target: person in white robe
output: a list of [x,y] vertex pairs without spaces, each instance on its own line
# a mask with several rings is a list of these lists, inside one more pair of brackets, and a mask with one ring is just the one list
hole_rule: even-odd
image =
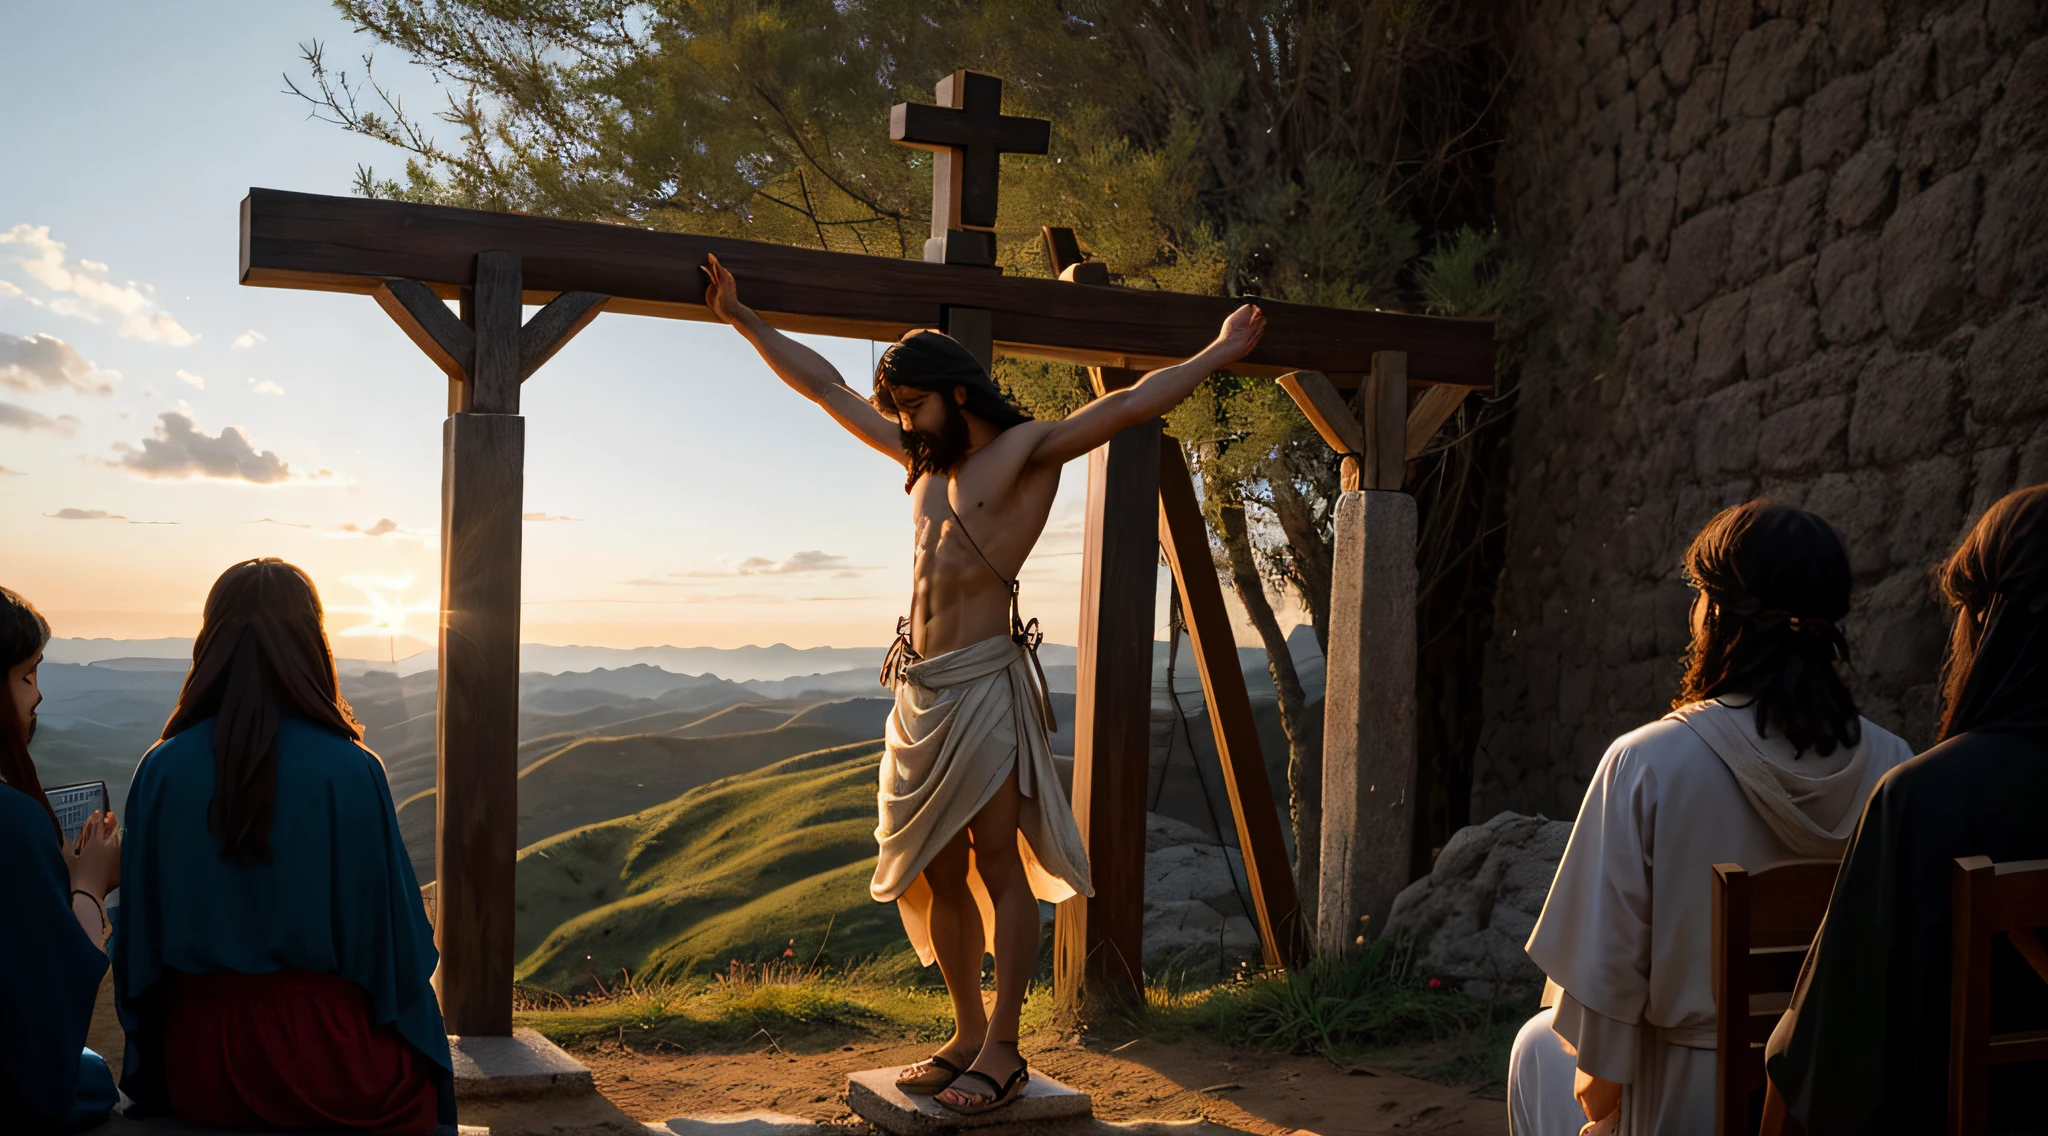
[[[1832,528],[1812,513],[1759,501],[1725,511],[1708,524],[1686,554],[1686,576],[1700,591],[1693,611],[1693,642],[1676,710],[1615,740],[1598,764],[1527,951],[1556,987],[1555,1005],[1517,1036],[1508,1091],[1515,1136],[1568,1136],[1582,1129],[1640,1136],[1712,1136],[1715,1130],[1715,1013],[1711,976],[1711,868],[1728,861],[1756,870],[1787,859],[1840,858],[1868,797],[1884,773],[1913,756],[1906,742],[1860,716],[1835,666],[1848,652],[1836,622],[1849,610],[1850,573],[1846,553]],[[1582,1114],[1572,1118],[1553,1105],[1560,1096],[1577,1096]]]

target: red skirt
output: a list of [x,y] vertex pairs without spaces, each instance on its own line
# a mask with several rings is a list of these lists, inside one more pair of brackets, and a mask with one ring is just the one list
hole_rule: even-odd
[[168,973],[163,1011],[163,1065],[172,1111],[185,1123],[230,1128],[339,1128],[381,1133],[431,1133],[436,1129],[438,1096],[429,1061],[401,1039],[392,1027],[371,1024],[363,989],[337,976],[297,970],[261,975],[222,971],[201,975]]

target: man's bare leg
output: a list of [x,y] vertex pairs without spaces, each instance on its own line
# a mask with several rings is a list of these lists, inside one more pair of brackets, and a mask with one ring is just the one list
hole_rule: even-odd
[[970,836],[963,828],[929,863],[923,874],[933,896],[928,925],[935,954],[953,1006],[957,1031],[937,1053],[962,1070],[981,1051],[989,1028],[981,993],[981,963],[985,948],[980,912],[968,884]]
[[[994,955],[997,996],[989,1018],[985,1040],[970,1069],[990,1078],[1000,1087],[1023,1063],[1017,1047],[1021,1009],[1028,984],[1038,968],[1040,941],[1039,909],[1024,872],[1018,849],[1018,822],[1021,798],[1014,768],[1004,784],[968,825],[974,848],[974,866],[993,902],[995,921]],[[986,1102],[990,1095],[978,1080],[959,1083],[942,1093],[940,1099],[960,1106]]]

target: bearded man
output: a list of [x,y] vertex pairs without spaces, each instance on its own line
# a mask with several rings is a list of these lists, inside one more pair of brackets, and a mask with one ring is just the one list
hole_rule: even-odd
[[[1017,575],[1045,525],[1064,464],[1176,406],[1208,375],[1241,359],[1259,342],[1265,319],[1251,304],[1232,312],[1211,344],[1185,362],[1149,373],[1131,387],[1104,395],[1059,422],[1037,422],[1014,407],[964,346],[936,331],[912,331],[883,353],[870,399],[861,399],[825,358],[771,328],[740,302],[734,277],[712,257],[707,267],[706,306],[749,341],[778,376],[865,443],[905,467],[914,531],[912,598],[882,676],[896,693],[880,772],[878,862],[870,893],[877,902],[895,902],[921,962],[939,964],[956,1015],[956,1033],[932,1057],[903,1071],[897,1085],[969,1116],[1005,1106],[1022,1093],[1029,1073],[1017,1047],[1023,994],[1039,963],[1039,901],[1093,894],[1084,847],[1053,766],[1046,731],[1048,701],[1032,650],[1037,639],[1018,608]],[[985,1013],[979,972],[985,951],[995,958],[996,1001]]]

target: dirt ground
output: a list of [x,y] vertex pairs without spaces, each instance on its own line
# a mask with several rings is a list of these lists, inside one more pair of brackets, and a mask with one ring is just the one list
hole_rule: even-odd
[[[1203,1119],[1258,1136],[1278,1136],[1303,1130],[1325,1136],[1401,1132],[1496,1136],[1506,1132],[1506,1108],[1501,1101],[1371,1068],[1340,1068],[1320,1059],[1236,1053],[1216,1047],[1137,1040],[1107,1053],[1049,1033],[1024,1039],[1023,1052],[1035,1068],[1094,1095],[1096,1116],[1109,1121]],[[823,1054],[784,1054],[764,1045],[764,1053],[690,1056],[672,1051],[644,1052],[601,1041],[573,1053],[593,1070],[599,1090],[635,1119],[658,1121],[681,1115],[766,1109],[824,1121],[854,1122],[841,1097],[847,1074],[866,1069],[906,1065],[926,1056],[928,1044],[858,1044]]]
[[[1467,1089],[1437,1085],[1366,1066],[1341,1068],[1315,1058],[1246,1054],[1206,1045],[1137,1040],[1110,1051],[1080,1043],[1070,1035],[1046,1033],[1024,1038],[1023,1052],[1035,1068],[1094,1095],[1096,1116],[1111,1121],[1200,1119],[1258,1136],[1282,1136],[1302,1130],[1324,1136],[1409,1132],[1465,1136],[1499,1136],[1507,1131],[1505,1104]],[[572,1052],[592,1070],[599,1090],[633,1119],[657,1122],[684,1115],[765,1109],[829,1122],[856,1123],[842,1096],[847,1074],[866,1069],[907,1065],[928,1055],[927,1043],[856,1044],[825,1053],[786,1054],[765,1043],[758,1053],[689,1056],[671,1049],[641,1050],[601,1041]],[[88,1041],[120,1071],[121,1039],[107,983]]]

